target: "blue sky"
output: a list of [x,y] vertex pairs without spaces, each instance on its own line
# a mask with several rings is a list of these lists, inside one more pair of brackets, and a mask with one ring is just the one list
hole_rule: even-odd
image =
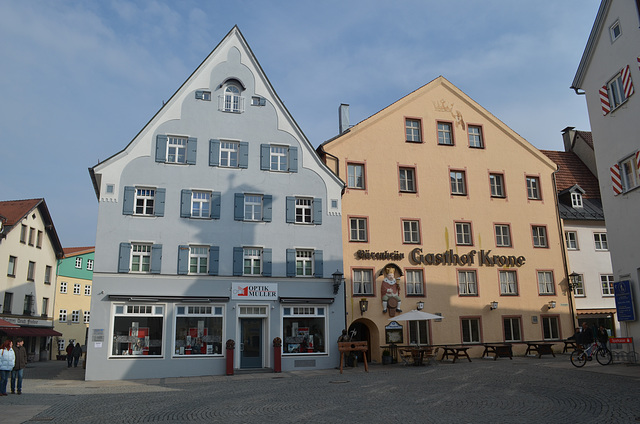
[[567,126],[590,130],[585,99],[569,89],[598,9],[600,0],[540,0],[533,3],[509,0],[386,1],[366,0],[314,1],[209,1],[107,0],[96,1],[0,0],[0,200],[45,197],[64,247],[94,245],[98,205],[87,169],[124,148],[234,25],[238,25],[279,96],[314,146],[338,134],[338,104],[350,103],[351,124],[358,123],[441,74],[539,149],[562,150],[561,130]]

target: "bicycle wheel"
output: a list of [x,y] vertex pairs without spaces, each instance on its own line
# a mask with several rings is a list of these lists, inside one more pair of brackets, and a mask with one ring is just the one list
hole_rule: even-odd
[[611,363],[612,361],[612,354],[610,350],[606,348],[601,348],[596,351],[596,358],[598,362],[602,365],[607,365]]
[[570,358],[572,364],[577,367],[581,367],[585,365],[587,361],[587,356],[584,351],[580,350],[574,350],[571,355]]

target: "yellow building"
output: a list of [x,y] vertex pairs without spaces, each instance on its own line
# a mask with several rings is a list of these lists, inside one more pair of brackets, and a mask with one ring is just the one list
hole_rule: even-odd
[[[348,328],[356,331],[356,339],[369,341],[371,358],[379,360],[383,347],[393,341],[398,344],[469,344],[471,356],[481,356],[484,343],[562,340],[574,333],[567,293],[567,275],[563,257],[554,186],[555,163],[443,77],[438,78],[354,126],[348,128],[348,105],[341,105],[341,134],[321,145],[317,150],[325,162],[347,185],[343,198],[343,244]],[[442,320],[395,322],[391,318],[395,286],[400,289],[398,309],[405,312],[422,307],[425,312],[441,315]],[[517,342],[513,354],[523,354],[527,346]],[[392,271],[391,286],[384,282],[386,269]]]

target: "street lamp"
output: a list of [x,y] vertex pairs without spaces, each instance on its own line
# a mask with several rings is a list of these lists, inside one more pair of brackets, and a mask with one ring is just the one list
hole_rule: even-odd
[[490,305],[490,310],[494,310],[498,308],[498,302],[496,301],[492,301]]
[[333,294],[336,295],[339,291],[340,287],[344,281],[343,274],[338,270],[332,274],[333,280]]
[[579,274],[574,271],[570,274],[569,275],[568,286],[569,290],[573,291],[573,290],[577,285],[580,274]]
[[361,299],[359,302],[360,310],[362,316],[368,309],[368,300],[366,299]]
[[424,302],[423,301],[419,301],[418,303],[417,301],[417,310],[423,310],[424,306]]

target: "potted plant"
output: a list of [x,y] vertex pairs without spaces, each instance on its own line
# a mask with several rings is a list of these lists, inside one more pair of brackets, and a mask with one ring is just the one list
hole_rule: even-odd
[[391,353],[388,349],[384,349],[382,353],[382,364],[384,365],[388,365],[392,363],[392,358]]

